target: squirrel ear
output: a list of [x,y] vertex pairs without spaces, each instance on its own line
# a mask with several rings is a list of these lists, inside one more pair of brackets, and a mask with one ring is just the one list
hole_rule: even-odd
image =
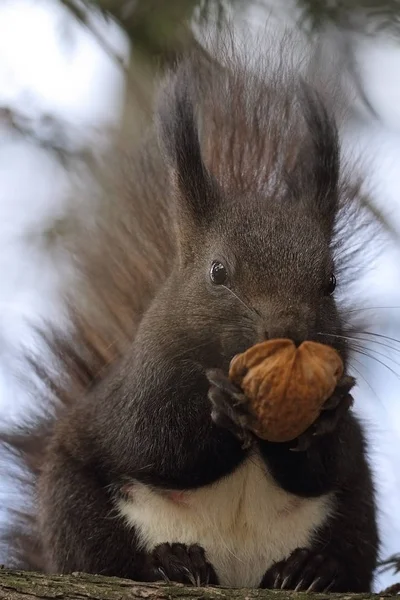
[[158,129],[162,148],[171,173],[171,177],[177,192],[178,215],[185,220],[189,219],[197,225],[201,225],[210,221],[216,205],[216,186],[203,161],[199,136],[198,123],[198,108],[195,100],[196,76],[188,63],[180,66],[175,74],[170,77],[164,85],[160,98],[158,113]]
[[335,120],[328,112],[323,101],[319,96],[316,91],[304,84],[300,90],[300,96],[304,118],[308,133],[310,144],[309,150],[303,158],[302,163],[297,166],[305,178],[303,185],[312,208],[324,222],[328,233],[331,234],[338,208],[339,197],[340,149],[338,132]]

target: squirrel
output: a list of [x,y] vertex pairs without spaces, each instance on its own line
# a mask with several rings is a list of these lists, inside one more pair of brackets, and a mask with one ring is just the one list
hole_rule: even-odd
[[[283,63],[270,72],[261,59],[259,69],[234,56],[208,61],[194,50],[165,75],[159,91],[154,120],[135,157],[116,157],[117,168],[126,178],[120,201],[116,196],[108,222],[93,245],[86,246],[86,277],[95,291],[84,309],[71,308],[74,339],[55,334],[49,345],[63,366],[63,378],[50,378],[38,367],[37,371],[61,406],[56,415],[7,439],[35,473],[37,508],[33,554],[46,572],[67,573],[78,571],[148,581],[165,580],[190,584],[339,592],[368,592],[371,588],[379,552],[375,496],[363,428],[352,409],[348,335],[351,313],[338,301],[335,288],[345,285],[345,242],[340,223],[348,223],[358,202],[357,188],[351,185],[341,161],[341,143],[335,116],[318,82]],[[273,443],[258,438],[249,431],[246,411],[236,401],[239,390],[227,379],[231,357],[266,339],[291,338],[298,345],[307,339],[329,344],[340,353],[346,374],[314,425],[298,441]]]

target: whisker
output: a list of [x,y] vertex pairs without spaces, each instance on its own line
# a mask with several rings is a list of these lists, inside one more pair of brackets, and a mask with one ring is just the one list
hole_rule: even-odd
[[343,339],[347,341],[353,341],[354,338],[352,337],[347,336],[338,334],[332,334],[321,332],[317,332],[317,336],[318,335],[329,337],[332,337],[340,339]]
[[364,307],[349,309],[345,309],[344,308],[343,313],[348,313],[359,312],[369,310],[382,310],[386,309],[390,310],[391,309],[400,309],[400,306],[372,306],[370,307]]
[[389,336],[382,334],[372,332],[368,331],[359,331],[358,333],[365,335],[367,335],[377,337],[391,341],[395,342],[400,344],[400,339],[399,339]]
[[393,352],[400,353],[400,347],[398,348],[392,345],[376,340],[360,337],[356,336],[358,337],[352,337],[351,339],[363,341],[367,342],[370,344],[376,344],[383,347],[387,348],[393,351]]
[[353,361],[357,361],[363,367],[363,363],[356,357],[352,357],[352,358],[351,362],[350,360],[351,366],[356,372],[363,380],[377,399],[383,404],[376,391],[361,371],[361,370],[354,366]]
[[[352,350],[373,360],[381,364],[394,374],[398,378],[400,379],[400,375],[389,366],[385,363],[366,351],[360,344],[354,344],[354,340],[357,340],[357,338],[350,337],[337,334],[326,334],[319,332],[317,335],[325,335],[329,337],[335,337],[340,339],[344,339],[352,344]],[[396,364],[400,366],[400,364],[393,359],[384,354],[372,351],[390,360]]]
[[388,369],[391,372],[400,380],[400,375],[393,369],[385,363],[372,355],[366,352],[365,350],[355,349],[356,352],[369,358],[376,361],[377,362]]
[[173,360],[174,360],[183,356],[188,353],[190,353],[193,351],[211,344],[212,343],[210,340],[194,346],[192,346],[186,349],[182,352],[175,355],[174,354]]
[[234,292],[229,287],[225,286],[222,286],[238,300],[248,311],[252,313],[256,313],[257,311],[246,303]]
[[[340,336],[336,334],[324,334],[322,335],[330,336],[334,335],[336,337],[340,337],[351,342],[355,341],[353,340],[366,342],[369,344],[376,344],[383,347],[387,348],[393,351],[393,352],[400,353],[400,348],[396,348],[396,347],[386,343],[375,340],[357,336]],[[385,357],[394,362],[397,362],[386,354],[379,353],[379,352],[371,348],[371,352],[372,351]]]
[[[191,311],[190,316],[199,320],[201,327],[202,319],[205,325],[209,325],[210,321],[211,320],[219,324],[230,326],[240,326],[241,331],[245,326],[252,327],[252,332],[254,329],[254,322],[249,315],[241,315],[235,318],[230,315],[225,317],[224,315],[220,314],[215,315],[205,314],[205,312],[195,312]],[[246,306],[246,304],[239,298],[237,299],[245,306],[248,311],[251,311],[252,309]]]
[[[333,334],[318,332],[317,335],[321,335],[329,337],[335,337],[340,339],[344,339],[351,342],[354,340],[363,341],[380,345],[388,348],[396,352],[400,352],[400,347],[398,348],[377,340],[370,339],[357,336],[348,336],[336,334]],[[390,338],[387,336],[381,336],[378,334],[370,334],[388,339],[391,341],[396,342],[400,344],[400,340],[396,340],[395,338]],[[363,335],[367,335],[367,332],[357,332]]]
[[[373,349],[370,349],[371,353],[375,353],[377,356],[381,356],[391,361],[398,366],[400,366],[400,363],[395,360],[391,357],[386,354]],[[359,344],[357,344],[357,347],[362,347],[360,348],[365,349]]]

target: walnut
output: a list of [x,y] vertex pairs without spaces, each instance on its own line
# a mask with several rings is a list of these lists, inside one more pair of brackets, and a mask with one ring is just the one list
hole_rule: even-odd
[[229,375],[232,381],[240,386],[249,401],[249,408],[255,419],[253,431],[261,438],[274,442],[283,442],[293,440],[301,434],[317,419],[325,402],[333,393],[343,373],[343,363],[338,353],[332,347],[309,341],[304,342],[297,348],[290,339],[274,339],[253,346],[245,352],[234,357],[231,362]]

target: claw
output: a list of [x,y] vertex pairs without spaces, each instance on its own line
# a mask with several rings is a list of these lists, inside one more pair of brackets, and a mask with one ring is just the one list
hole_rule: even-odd
[[323,593],[325,593],[329,592],[332,587],[333,587],[335,583],[335,579],[333,579],[329,585],[323,590]]
[[321,579],[322,578],[318,577],[317,578],[313,580],[313,581],[307,589],[306,592],[310,592],[314,591],[315,588]]
[[294,589],[295,593],[296,592],[300,590],[302,585],[304,581],[304,579],[301,579],[297,585]]
[[160,574],[162,578],[167,583],[171,583],[170,579],[169,578],[166,573],[162,567],[158,567],[157,569]]
[[196,586],[196,579],[192,572],[186,567],[183,567],[182,569],[187,575],[190,582],[193,586]]
[[212,386],[209,388],[208,397],[211,403],[211,417],[214,423],[219,427],[230,430],[239,440],[242,444],[243,449],[247,449],[253,444],[253,436],[251,432],[254,427],[254,418],[250,413],[247,405],[248,401],[241,389],[231,382],[227,376],[219,369],[206,370],[206,375]]
[[[329,554],[322,553],[305,548],[298,548],[291,553],[289,557],[277,563],[273,563],[261,582],[260,588],[271,588],[285,590],[293,590],[294,592],[305,591],[305,593],[325,593],[329,591],[340,589],[340,578],[345,572],[345,566],[338,562],[334,557]],[[327,581],[330,584],[325,587]]]

